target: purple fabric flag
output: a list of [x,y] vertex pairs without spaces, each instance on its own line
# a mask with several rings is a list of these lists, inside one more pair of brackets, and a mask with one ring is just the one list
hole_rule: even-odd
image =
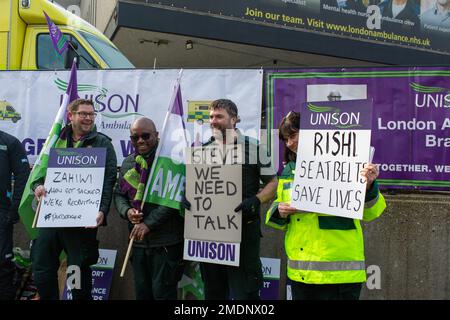
[[[178,80],[174,90],[176,92],[174,102],[170,111],[172,114],[180,116],[181,119],[183,119],[183,105],[181,91],[180,83],[178,82],[181,80]],[[182,126],[184,130],[186,129],[184,121],[182,121]]]
[[19,214],[24,225],[29,235],[34,240],[37,236],[37,229],[33,228],[32,225],[36,208],[34,193],[32,188],[36,182],[44,179],[47,170],[50,150],[55,144],[59,137],[64,126],[64,120],[67,116],[67,107],[70,102],[78,98],[77,89],[77,83],[76,64],[74,60],[72,66],[70,78],[67,88],[51,129],[37,160],[33,167],[24,190],[19,208]]
[[[162,128],[160,139],[155,155],[155,159],[152,165],[144,194],[144,199],[148,202],[157,204],[176,209],[180,209],[181,193],[184,187],[185,173],[185,148],[188,146],[185,133],[185,126],[183,118],[183,102],[180,85],[182,71],[176,82],[172,96]],[[162,185],[162,177],[171,177],[172,185],[171,192],[159,192],[158,186]]]
[[44,12],[46,19],[50,35],[53,45],[55,49],[58,53],[60,55],[66,50],[68,46],[68,42],[66,38],[59,29],[54,22],[50,19],[48,15]]
[[71,69],[70,79],[66,92],[69,98],[69,102],[71,102],[74,100],[79,98],[78,92],[77,89],[77,70],[75,58],[74,60]]
[[[79,98],[78,92],[77,89],[77,71],[76,62],[75,58],[72,65],[70,77],[70,80],[67,87],[66,94],[68,98],[68,102],[67,106],[73,101]],[[65,120],[66,125],[69,121],[67,107],[66,107],[64,120],[65,118]]]

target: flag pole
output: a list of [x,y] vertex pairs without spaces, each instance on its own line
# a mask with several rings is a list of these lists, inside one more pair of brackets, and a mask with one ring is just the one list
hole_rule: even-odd
[[41,196],[38,200],[38,204],[34,218],[32,225],[32,228],[36,228],[38,218],[40,211],[42,199],[42,198]]
[[[151,179],[153,175],[160,152],[161,144],[158,145],[152,165],[148,178],[143,196],[143,200],[141,204],[140,212],[142,212],[144,206],[148,191]],[[180,69],[176,82],[169,106],[163,123],[162,132],[164,132],[173,104],[176,98],[177,92],[180,85],[181,80],[181,76],[183,72],[183,69]],[[125,258],[123,263],[121,272],[120,277],[123,277],[126,269],[134,240],[134,237],[132,237],[129,242]]]
[[134,240],[134,237],[132,237],[129,242],[129,243],[125,258],[121,271],[120,275],[121,279],[124,275],[131,251]]

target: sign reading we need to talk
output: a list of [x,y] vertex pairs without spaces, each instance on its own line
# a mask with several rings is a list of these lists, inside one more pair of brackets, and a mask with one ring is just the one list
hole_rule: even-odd
[[239,258],[242,224],[242,216],[240,212],[236,213],[234,209],[242,202],[242,149],[240,145],[232,144],[223,150],[221,146],[201,147],[188,148],[186,153],[187,157],[186,172],[186,197],[191,203],[191,210],[185,210],[185,225],[184,234],[185,238],[184,253],[184,259],[188,260],[228,265],[239,266]]
[[294,183],[292,190],[292,206],[300,210],[358,219],[362,219],[366,189],[366,179],[359,174],[369,160],[371,133],[372,100],[352,100],[349,101],[309,102],[302,104],[298,147]]
[[37,227],[79,227],[96,226],[96,220],[100,205],[102,193],[106,158],[106,148],[52,148],[50,153],[45,184],[47,194],[42,200],[41,206],[37,223]]

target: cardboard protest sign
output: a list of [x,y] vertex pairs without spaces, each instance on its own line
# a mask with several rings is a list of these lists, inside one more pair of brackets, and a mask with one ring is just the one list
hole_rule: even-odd
[[41,206],[37,223],[37,227],[77,227],[96,226],[96,220],[100,204],[103,186],[106,155],[106,148],[65,148],[63,149],[51,149],[50,154],[45,184],[47,194],[42,200]]
[[208,262],[231,265],[239,265],[239,244],[241,240],[241,232],[242,216],[240,212],[233,212],[242,200],[242,165],[232,163],[239,163],[242,159],[240,145],[235,145],[224,151],[221,147],[204,147],[188,148],[187,154],[188,156],[186,168],[186,197],[191,203],[191,210],[185,213],[185,239],[184,258],[188,260]]
[[321,213],[351,218],[362,219],[363,213],[366,188],[366,180],[360,175],[360,171],[369,160],[369,155],[371,135],[371,124],[372,102],[367,100],[354,100],[350,101],[309,102],[302,105],[298,147],[294,183],[292,190],[292,206],[302,211]]
[[[113,273],[114,269],[117,250],[99,249],[99,256],[97,264],[91,266],[92,274],[92,290],[91,292],[93,300],[109,300],[110,289],[113,277]],[[72,294],[66,283],[63,294],[63,300],[72,300]]]

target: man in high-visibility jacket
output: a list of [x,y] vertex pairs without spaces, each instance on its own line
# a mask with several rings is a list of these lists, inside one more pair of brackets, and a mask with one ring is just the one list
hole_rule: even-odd
[[[287,276],[292,282],[291,286],[293,299],[358,299],[361,291],[361,284],[366,281],[366,277],[363,235],[360,220],[315,213],[300,212],[290,206],[292,187],[294,176],[296,151],[298,142],[299,114],[291,112],[282,122],[280,126],[280,137],[285,143],[287,150],[285,157],[288,162],[278,182],[277,198],[268,211],[266,217],[266,224],[281,230],[286,230],[285,243],[285,248],[288,259],[287,264]],[[365,200],[363,220],[370,221],[380,216],[386,207],[385,200],[379,191],[377,182],[378,170],[376,166],[370,164],[363,169],[362,175],[366,176],[368,185]]]

